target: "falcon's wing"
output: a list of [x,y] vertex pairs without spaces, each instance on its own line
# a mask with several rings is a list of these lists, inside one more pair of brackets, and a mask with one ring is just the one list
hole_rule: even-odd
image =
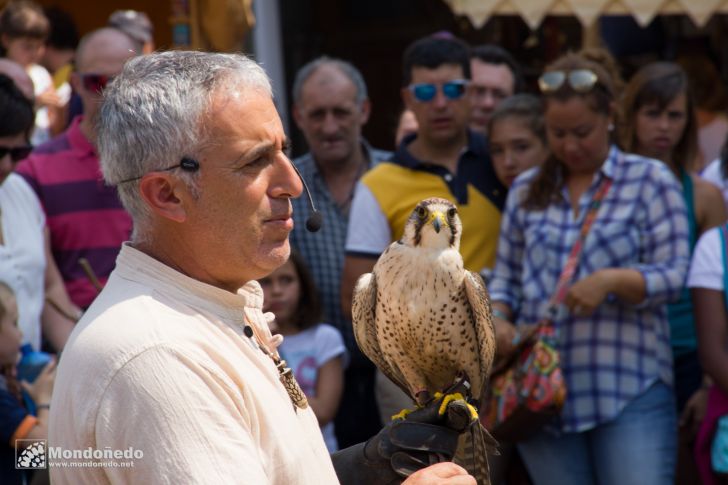
[[383,356],[377,339],[376,316],[377,288],[376,276],[372,273],[366,273],[359,278],[353,292],[352,311],[352,320],[354,335],[360,349],[388,378],[404,391],[406,395],[411,397],[403,376],[399,370],[391,366]]
[[477,399],[481,399],[487,380],[489,376],[495,352],[495,332],[492,320],[491,308],[487,290],[482,279],[477,273],[466,271],[464,282],[468,301],[472,310],[478,345],[478,352],[483,382],[476,384],[480,384],[480,395],[473,395]]

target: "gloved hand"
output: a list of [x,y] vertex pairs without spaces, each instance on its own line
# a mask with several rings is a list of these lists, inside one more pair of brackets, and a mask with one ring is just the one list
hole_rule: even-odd
[[439,462],[451,461],[456,451],[459,435],[473,423],[470,412],[463,400],[449,401],[445,409],[440,409],[443,400],[443,396],[433,400],[427,405],[408,414],[405,419],[394,420],[368,441],[342,450],[330,455],[341,485],[389,484],[398,484],[406,477],[418,470]]

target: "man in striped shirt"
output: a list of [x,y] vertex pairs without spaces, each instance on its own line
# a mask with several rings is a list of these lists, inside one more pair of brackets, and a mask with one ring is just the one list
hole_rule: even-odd
[[62,135],[35,148],[29,158],[20,163],[17,170],[29,183],[39,197],[45,212],[50,233],[53,254],[64,280],[68,294],[74,303],[83,308],[87,308],[99,292],[80,262],[84,258],[88,261],[91,269],[102,285],[114,267],[116,257],[123,241],[129,239],[132,226],[131,218],[121,206],[114,188],[106,185],[102,179],[98,156],[95,146],[96,138],[95,125],[103,88],[119,72],[126,61],[135,54],[133,41],[118,29],[102,28],[89,34],[80,42],[76,57],[77,70],[72,77],[72,82],[83,103],[84,115],[76,117]]

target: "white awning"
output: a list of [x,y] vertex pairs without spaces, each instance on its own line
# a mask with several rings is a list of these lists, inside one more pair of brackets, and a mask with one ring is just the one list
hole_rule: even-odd
[[684,14],[689,16],[698,27],[703,26],[714,13],[728,13],[728,0],[444,0],[456,14],[468,17],[476,28],[480,28],[493,15],[520,15],[532,29],[536,29],[546,15],[573,15],[579,19],[584,26],[591,26],[602,15],[632,15],[641,26],[648,25],[657,14]]

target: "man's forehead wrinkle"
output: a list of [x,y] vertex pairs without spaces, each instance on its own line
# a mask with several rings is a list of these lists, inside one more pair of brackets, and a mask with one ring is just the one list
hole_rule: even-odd
[[338,80],[330,77],[324,76],[315,76],[310,79],[310,83],[309,87],[322,88],[326,88],[337,83]]
[[232,100],[239,101],[240,97],[239,91],[234,89],[226,88],[224,89],[219,89],[211,95],[211,102],[208,106],[208,116],[213,117],[228,108]]

